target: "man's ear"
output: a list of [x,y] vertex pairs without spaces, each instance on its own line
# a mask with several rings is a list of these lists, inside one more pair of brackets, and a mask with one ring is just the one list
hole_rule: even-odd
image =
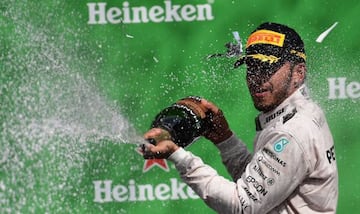
[[306,74],[307,70],[306,65],[305,63],[300,63],[296,65],[295,64],[293,75],[294,75],[295,83],[296,81],[298,85],[299,83],[299,86],[304,83],[304,82],[306,78]]

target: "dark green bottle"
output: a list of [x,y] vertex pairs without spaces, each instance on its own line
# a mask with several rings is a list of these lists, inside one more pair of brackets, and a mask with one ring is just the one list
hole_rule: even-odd
[[[179,146],[184,147],[188,146],[203,134],[210,127],[209,119],[211,115],[200,105],[201,97],[191,96],[182,99],[178,101],[170,106],[162,110],[155,118],[151,125],[151,128],[160,128],[166,130],[170,134],[169,138],[175,143]],[[154,144],[156,140],[152,139],[149,139],[149,142]]]

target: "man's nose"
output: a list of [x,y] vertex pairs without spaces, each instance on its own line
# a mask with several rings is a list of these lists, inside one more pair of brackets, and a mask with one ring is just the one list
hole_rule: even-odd
[[260,86],[266,82],[267,82],[268,78],[268,77],[264,75],[249,74],[248,73],[247,78],[248,83],[254,86]]

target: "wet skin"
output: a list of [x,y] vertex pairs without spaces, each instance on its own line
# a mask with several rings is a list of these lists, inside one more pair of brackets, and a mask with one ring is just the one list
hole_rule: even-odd
[[[246,76],[248,88],[254,104],[255,108],[260,111],[267,112],[272,110],[282,103],[283,101],[293,93],[304,80],[305,72],[305,65],[302,63],[294,65],[289,62],[287,62],[275,71],[271,72],[261,72],[261,71],[253,73],[251,72],[247,72],[247,76]],[[254,69],[248,67],[248,71]]]

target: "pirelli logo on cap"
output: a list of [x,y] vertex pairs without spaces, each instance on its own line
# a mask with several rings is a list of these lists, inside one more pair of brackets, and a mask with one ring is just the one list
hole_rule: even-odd
[[285,34],[283,34],[276,32],[268,30],[258,30],[250,35],[249,39],[248,39],[246,47],[249,47],[250,45],[259,44],[268,44],[277,46],[282,47],[285,39]]

